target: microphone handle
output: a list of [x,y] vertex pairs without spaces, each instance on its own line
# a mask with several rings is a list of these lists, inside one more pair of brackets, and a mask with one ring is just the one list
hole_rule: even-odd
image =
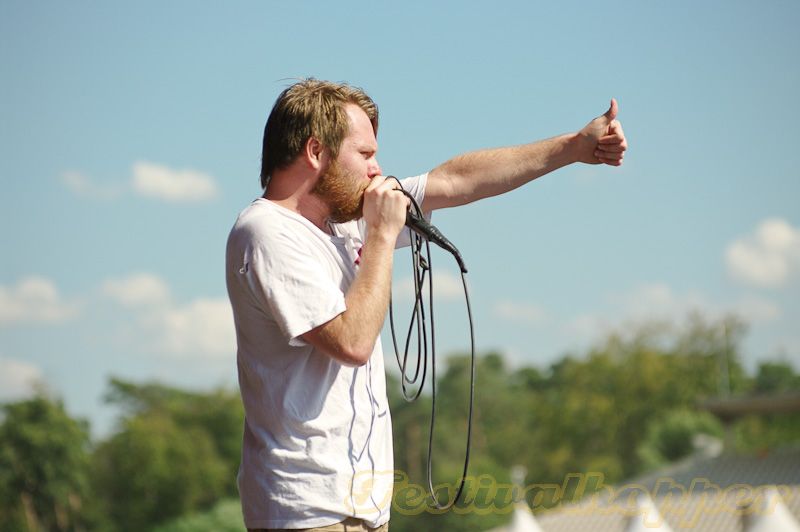
[[467,273],[467,270],[458,249],[434,226],[425,220],[409,210],[407,213],[406,226],[429,241],[434,243],[452,254],[455,258],[462,272]]

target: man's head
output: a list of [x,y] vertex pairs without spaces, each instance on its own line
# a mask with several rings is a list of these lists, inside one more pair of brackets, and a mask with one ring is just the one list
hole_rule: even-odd
[[[381,170],[376,157],[378,147],[372,123],[364,111],[357,105],[350,103],[345,107],[349,125],[348,132],[340,145],[338,155],[335,159],[328,158],[326,164],[320,161],[319,172],[311,193],[325,203],[329,210],[328,220],[338,223],[342,223],[360,218],[362,214],[364,193],[373,177],[380,174]],[[318,140],[309,140],[310,154],[319,153]]]
[[329,152],[332,161],[337,158],[343,139],[347,136],[349,129],[349,120],[346,109],[348,104],[354,104],[364,111],[372,125],[373,133],[377,135],[378,123],[378,108],[370,97],[361,89],[344,84],[336,83],[309,78],[295,83],[282,92],[273,107],[265,127],[262,153],[261,186],[265,189],[274,171],[290,165],[303,150],[309,138],[316,138]]

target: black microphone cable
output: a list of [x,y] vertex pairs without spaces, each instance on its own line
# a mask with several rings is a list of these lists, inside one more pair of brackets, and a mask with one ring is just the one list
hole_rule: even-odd
[[[396,179],[400,191],[410,199],[411,207],[407,219],[407,225],[411,239],[412,273],[414,288],[414,305],[405,341],[402,362],[400,358],[395,329],[392,299],[389,308],[390,327],[395,354],[401,373],[401,389],[405,401],[412,402],[419,397],[424,387],[427,374],[428,358],[428,345],[427,322],[430,321],[431,411],[427,459],[427,479],[429,492],[435,508],[441,510],[447,510],[457,502],[463,491],[466,480],[470,456],[475,380],[475,347],[473,319],[466,279],[467,270],[459,251],[436,228],[425,221],[421,208],[416,201],[402,186],[397,178],[387,176]],[[437,499],[433,485],[432,470],[436,404],[436,371],[435,334],[433,304],[433,283],[430,246],[431,240],[453,255],[460,269],[469,323],[471,350],[469,400],[466,446],[463,469],[456,493],[450,502],[443,504]],[[416,325],[417,361],[413,377],[409,375],[408,368],[409,351],[412,335]],[[423,287],[426,281],[428,285],[428,301],[429,315],[426,316],[424,298],[422,294]],[[409,391],[409,386],[418,386],[415,392]],[[423,240],[425,245],[425,255],[422,251]]]

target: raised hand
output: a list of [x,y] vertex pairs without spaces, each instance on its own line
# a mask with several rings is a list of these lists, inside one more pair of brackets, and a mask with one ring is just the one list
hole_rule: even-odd
[[616,100],[612,98],[609,108],[607,112],[591,121],[578,133],[579,147],[578,161],[590,164],[606,164],[619,167],[623,161],[625,152],[628,146],[621,124],[616,118],[618,111],[618,106]]

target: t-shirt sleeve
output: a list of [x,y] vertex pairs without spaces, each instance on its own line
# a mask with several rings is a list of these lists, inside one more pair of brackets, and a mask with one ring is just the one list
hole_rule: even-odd
[[299,337],[314,328],[327,322],[346,310],[345,296],[338,284],[325,273],[319,261],[308,248],[304,248],[297,240],[284,235],[284,237],[271,239],[268,244],[262,242],[253,244],[251,257],[248,261],[248,282],[254,295],[261,300],[261,305],[266,309],[291,345],[296,346],[308,345]]
[[[428,173],[399,180],[402,186],[415,200],[420,207],[422,207],[428,175]],[[411,230],[405,227],[400,233],[396,244],[396,248],[406,247],[411,244]],[[423,212],[424,218],[430,222],[432,211]]]

